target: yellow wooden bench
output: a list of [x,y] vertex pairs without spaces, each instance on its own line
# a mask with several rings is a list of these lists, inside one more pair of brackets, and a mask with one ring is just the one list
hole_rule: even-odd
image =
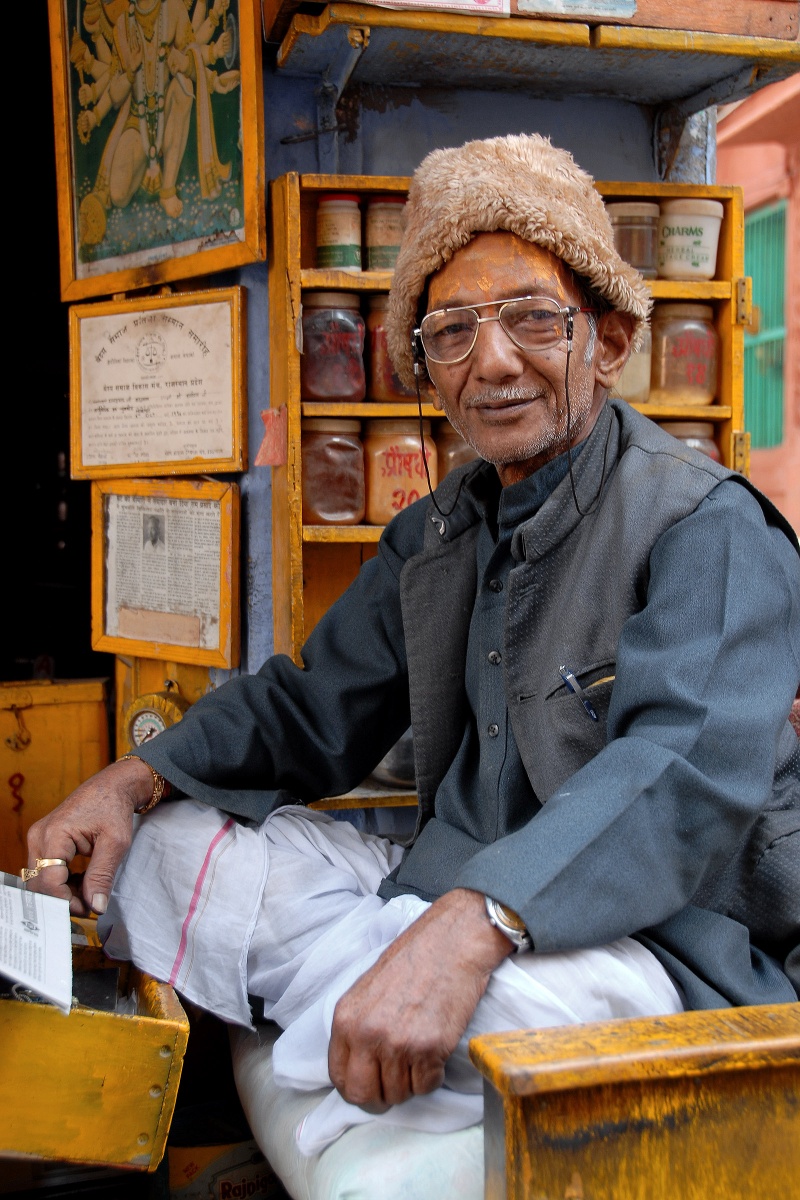
[[485,1077],[485,1200],[789,1200],[800,1195],[800,1003],[781,1005],[718,1010],[483,1036],[471,1042],[471,1057]]

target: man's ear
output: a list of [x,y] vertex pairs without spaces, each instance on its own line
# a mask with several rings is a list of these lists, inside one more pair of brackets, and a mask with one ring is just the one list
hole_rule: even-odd
[[608,391],[616,384],[630,355],[635,319],[631,314],[613,310],[602,315],[598,322],[598,347],[595,360],[595,372],[597,381]]

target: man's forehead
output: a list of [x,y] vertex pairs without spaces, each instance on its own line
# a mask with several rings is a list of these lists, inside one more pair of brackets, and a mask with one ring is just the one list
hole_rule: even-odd
[[549,250],[505,230],[478,234],[462,247],[429,280],[429,309],[461,299],[465,301],[489,298],[502,298],[539,291],[563,300],[574,284],[574,277],[570,268]]

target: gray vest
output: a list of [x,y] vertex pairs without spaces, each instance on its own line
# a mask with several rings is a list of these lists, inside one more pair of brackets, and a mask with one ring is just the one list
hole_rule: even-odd
[[[515,739],[536,796],[544,802],[606,745],[606,721],[613,680],[592,688],[591,696],[599,721],[591,721],[563,686],[558,667],[567,663],[584,684],[614,675],[618,640],[625,621],[646,604],[650,552],[663,533],[694,510],[721,480],[733,478],[749,489],[796,546],[796,537],[775,508],[743,478],[684,446],[622,402],[608,402],[574,467],[575,489],[584,517],[576,510],[569,478],[561,482],[539,511],[516,531],[511,548],[517,564],[509,574],[503,659],[507,702]],[[406,562],[400,581],[410,685],[411,712],[419,797],[418,832],[433,813],[435,794],[460,745],[467,716],[465,665],[468,633],[476,592],[476,517],[468,505],[456,502],[461,481],[474,465],[450,474],[436,493],[441,510],[453,513],[445,519],[430,505],[423,552]],[[709,882],[699,903],[751,923],[750,877],[757,867],[752,861],[747,874]],[[800,800],[797,794],[798,740],[788,724],[780,745],[774,802],[782,810],[794,808],[794,816],[780,818],[796,827]],[[769,843],[769,830],[760,828],[761,839]]]

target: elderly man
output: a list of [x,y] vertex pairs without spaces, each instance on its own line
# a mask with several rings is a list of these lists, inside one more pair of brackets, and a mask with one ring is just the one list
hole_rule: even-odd
[[[30,831],[30,860],[94,851],[84,886],[84,902],[102,912],[130,837],[131,813],[149,810],[171,787],[173,799],[143,821],[110,899],[110,945],[229,1019],[247,1025],[253,1002],[286,1030],[276,1046],[276,1072],[297,1088],[332,1084],[329,1106],[305,1145],[319,1148],[365,1111],[414,1124],[413,1105],[436,1089],[447,1129],[478,1119],[462,1094],[478,1091],[464,1057],[465,1037],[476,1030],[796,999],[788,971],[796,940],[780,931],[755,945],[721,881],[774,794],[787,809],[799,792],[796,738],[785,722],[800,679],[800,566],[796,538],[778,513],[745,480],[682,446],[609,394],[648,315],[649,297],[641,277],[617,255],[603,205],[588,176],[543,137],[518,135],[431,153],[414,176],[390,305],[390,342],[396,369],[407,384],[427,371],[446,416],[484,459],[452,472],[435,494],[401,513],[386,529],[376,556],[308,638],[302,671],[282,656],[197,702],[182,722],[88,782]],[[406,850],[297,805],[356,785],[401,734],[412,721],[420,802],[417,835]],[[66,869],[50,866],[36,883],[67,897]]]

